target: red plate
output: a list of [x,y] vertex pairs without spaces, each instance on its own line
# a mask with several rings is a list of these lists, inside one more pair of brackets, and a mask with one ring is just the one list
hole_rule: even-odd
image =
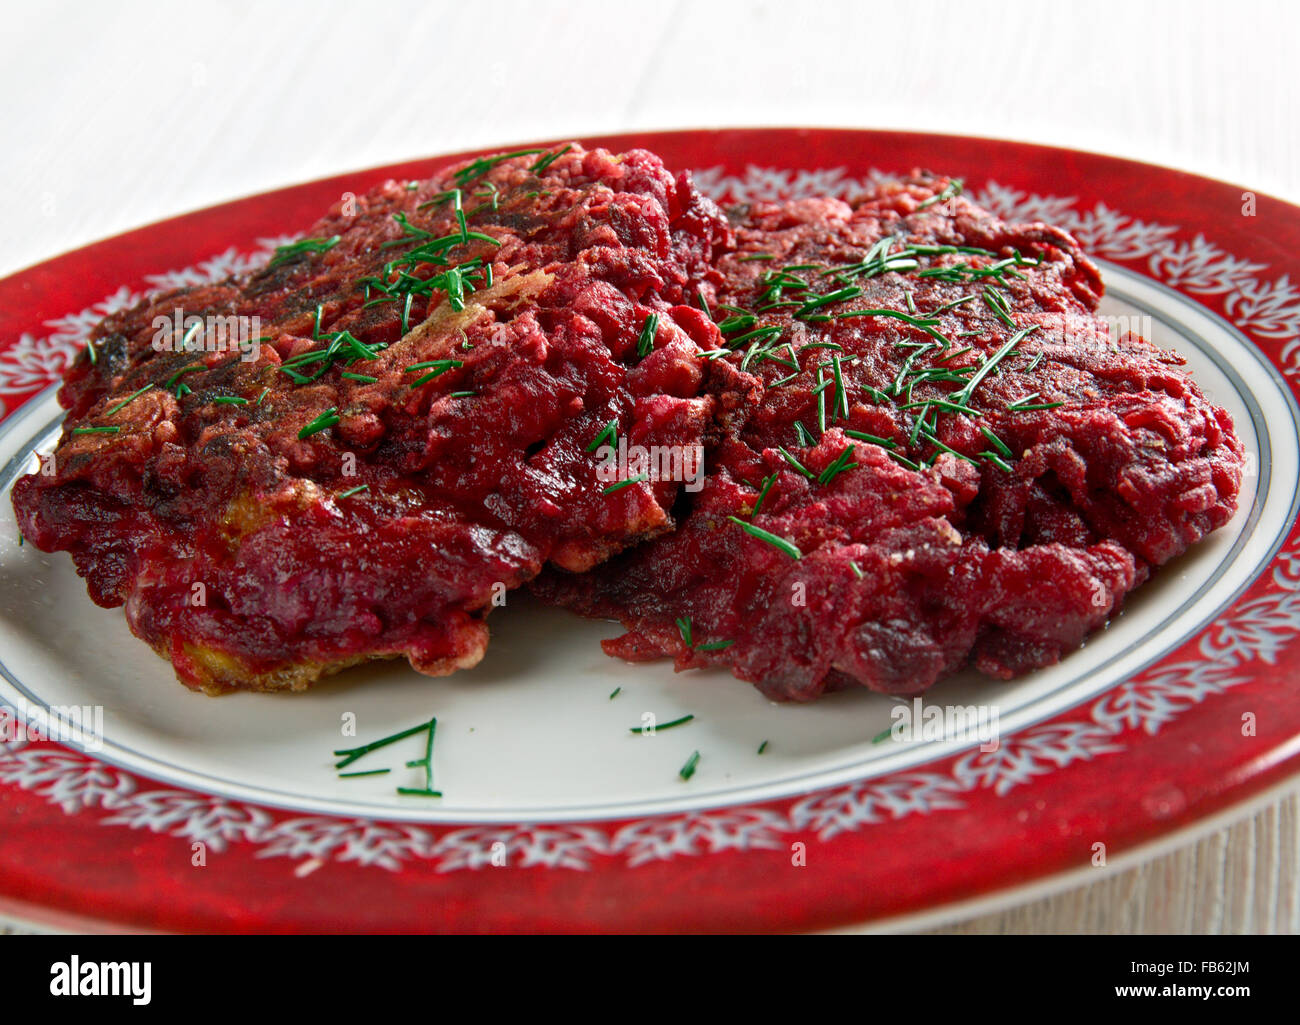
[[[1113,634],[1067,658],[1059,686],[1032,679],[1002,693],[1009,706],[998,750],[942,743],[865,758],[799,762],[727,785],[644,802],[574,804],[509,819],[509,812],[360,814],[269,787],[205,785],[203,773],[113,738],[94,754],[0,730],[0,903],[22,917],[67,925],[193,931],[802,930],[936,913],[957,902],[1041,891],[1101,862],[1115,866],[1293,781],[1300,755],[1300,534],[1296,531],[1297,421],[1295,398],[1300,362],[1300,208],[1220,182],[1115,158],[1002,141],[903,133],[813,129],[748,129],[662,133],[585,140],[614,149],[649,147],[719,198],[748,199],[849,192],[867,178],[922,167],[963,176],[970,196],[1007,217],[1047,220],[1072,230],[1102,262],[1115,314],[1151,317],[1155,335],[1187,352],[1198,380],[1233,411],[1253,461],[1240,515],[1194,558],[1167,568]],[[345,175],[211,208],[92,245],[0,281],[0,367],[6,488],[29,460],[48,392],[99,317],[150,288],[225,275],[307,225],[343,192],[359,193],[389,177],[421,178],[467,153]],[[28,655],[0,663],[0,726],[17,700],[38,695]],[[207,867],[192,866],[192,843],[204,844]],[[603,671],[614,680],[627,670],[612,661]]]

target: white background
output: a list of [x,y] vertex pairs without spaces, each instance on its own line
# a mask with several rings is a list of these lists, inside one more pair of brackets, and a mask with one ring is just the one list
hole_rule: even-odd
[[81,244],[217,201],[355,168],[510,141],[682,126],[814,123],[985,134],[1079,147],[1176,166],[1291,198],[1300,197],[1300,89],[1294,84],[1300,41],[1295,2],[941,2],[662,2],[501,0],[453,3],[372,3],[29,3],[5,6],[0,64],[3,104],[0,162],[5,199],[0,238],[0,274]]
[[[0,275],[149,221],[253,192],[365,166],[520,140],[687,126],[809,124],[887,127],[987,135],[1078,147],[1170,165],[1300,201],[1300,5],[1293,2],[935,2],[664,2],[385,2],[379,3],[91,3],[5,4],[0,24]],[[1298,930],[1296,804],[1293,800],[1146,868],[1013,913],[979,919],[968,930]]]

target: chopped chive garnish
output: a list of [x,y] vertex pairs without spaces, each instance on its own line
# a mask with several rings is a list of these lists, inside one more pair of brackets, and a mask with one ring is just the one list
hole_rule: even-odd
[[622,689],[621,686],[617,686],[614,691],[610,693],[609,698],[611,700],[618,696]]
[[[964,460],[978,466],[977,460],[957,450],[952,448],[933,435],[927,435],[927,440],[932,444],[942,451]],[[928,461],[932,464],[937,457],[937,453]]]
[[940,332],[937,327],[938,321],[927,317],[915,317],[901,311],[879,308],[871,308],[841,312],[834,315],[838,319],[861,317],[887,317],[899,320],[925,332],[946,348],[951,344],[945,335]]
[[918,211],[927,209],[931,206],[960,195],[963,187],[963,179],[954,178],[938,193],[921,202],[918,206]]
[[428,373],[422,376],[409,386],[413,390],[420,387],[447,372],[464,366],[463,361],[452,359],[442,359],[413,364],[405,369],[405,373],[432,368]]
[[819,484],[826,485],[835,479],[839,474],[855,468],[857,464],[853,462],[854,449],[852,445],[847,445],[837,458],[823,470],[817,479]]
[[458,189],[454,191],[452,199],[453,208],[460,232],[461,241],[468,241],[469,237],[469,232],[463,208],[461,191]]
[[638,355],[644,357],[652,351],[657,331],[659,320],[658,313],[651,313],[646,318],[638,338],[637,349]]
[[892,440],[867,433],[845,428],[844,434],[850,437],[886,448],[892,448],[896,447],[896,443]]
[[477,393],[471,390],[467,391],[458,391],[449,393],[450,398],[461,398],[476,397]]
[[218,396],[211,399],[215,404],[232,405],[244,405],[249,404],[249,399],[237,396]]
[[336,425],[340,422],[336,407],[331,407],[322,413],[301,429],[298,434],[300,441]]
[[757,754],[763,754],[768,746],[769,741],[765,739],[760,745],[757,750]]
[[421,727],[426,730],[426,744],[424,758],[406,762],[407,767],[423,767],[425,771],[425,786],[421,788],[396,788],[399,794],[418,796],[441,797],[442,793],[433,789],[433,777],[432,758],[437,719],[435,717]]
[[770,489],[777,479],[778,473],[774,473],[765,478],[758,498],[752,511],[751,516],[757,515],[760,510],[767,495]]
[[849,412],[848,397],[843,381],[841,356],[837,353],[832,356],[832,366],[835,385],[835,398],[833,419],[843,418],[848,420]]
[[771,545],[795,560],[802,558],[802,552],[798,547],[786,539],[738,518],[734,516],[727,517],[752,536]]
[[982,425],[978,428],[985,437],[1004,457],[1011,458],[1013,454],[1010,448],[995,434]]
[[490,208],[494,212],[498,210],[500,197],[499,190],[496,184],[492,182],[488,182],[485,188],[474,191],[474,195],[487,200],[472,211],[470,216],[474,216],[486,208]]
[[960,297],[960,298],[944,304],[929,313],[928,316],[932,318],[968,302],[975,300],[977,297],[974,293]]
[[679,775],[684,781],[688,781],[694,774],[700,758],[700,753],[697,749],[689,758],[679,771]]
[[909,435],[909,445],[914,446],[917,444],[921,431],[925,426],[930,407],[928,403],[923,403],[921,412],[917,417]]
[[734,643],[732,640],[722,640],[698,645],[693,641],[691,621],[690,616],[676,619],[676,624],[684,642],[689,649],[704,652],[709,652],[722,650]]
[[857,578],[859,579],[863,579],[865,575],[861,569],[857,564],[856,561],[850,561],[849,565]]
[[630,732],[636,734],[647,734],[672,728],[687,723],[695,718],[694,714],[689,714],[664,724],[652,726],[642,726],[630,728]]
[[[738,262],[763,261],[769,261],[775,259],[774,255],[770,253],[758,253],[741,256],[737,258]],[[787,270],[790,268],[784,268]]]
[[1033,325],[1029,327],[1019,330],[1013,335],[991,357],[987,358],[981,366],[975,373],[966,387],[949,397],[959,405],[968,405],[970,399],[976,388],[991,371],[1008,355],[1018,342],[1031,333],[1038,330],[1039,325]]
[[557,151],[548,154],[540,159],[532,165],[529,169],[532,173],[539,174],[543,172],[551,166],[561,156],[568,152],[572,149],[572,143]]
[[891,737],[894,728],[891,726],[872,738],[871,744],[878,744]]
[[440,359],[414,363],[404,369],[405,373],[431,368],[450,368],[448,365],[458,366],[463,365],[459,361],[448,359]]
[[344,756],[344,760],[334,765],[336,769],[343,768],[367,754],[373,751],[421,732],[427,730],[429,724],[426,722],[400,732],[355,748],[334,750],[332,753],[336,756]]
[[71,433],[75,435],[81,435],[101,433],[119,433],[121,428],[118,426],[98,426],[94,427],[82,427],[74,428]]
[[353,778],[386,774],[391,772],[391,768],[382,768],[373,770],[342,773],[337,774],[339,778]]
[[191,351],[192,342],[205,333],[205,326],[202,320],[197,320],[184,333],[181,340],[180,347],[182,351]]
[[501,153],[486,157],[477,158],[456,172],[454,176],[459,186],[464,186],[481,177],[500,164],[507,160],[518,157],[531,156],[544,153],[545,149],[528,149]]
[[140,395],[148,391],[154,387],[154,383],[149,383],[123,399],[105,412],[106,416],[115,414]]
[[998,453],[986,450],[980,453],[986,460],[1005,472],[1012,473],[1013,469]]
[[97,352],[92,341],[86,341],[85,347],[89,360],[92,365],[97,364]]
[[378,383],[379,378],[369,375],[359,374],[348,371],[341,371],[340,376],[347,379],[369,384]]
[[781,335],[784,329],[779,326],[773,325],[753,329],[735,337],[728,339],[728,343],[734,349],[746,342],[775,338]]
[[[392,214],[392,220],[398,224],[404,231],[404,235],[400,238],[384,242],[381,247],[385,249],[401,246],[425,240],[431,240],[435,238],[433,233],[417,227],[411,224],[406,214],[400,211]],[[450,247],[451,243],[446,246]]]
[[923,401],[919,401],[901,404],[898,408],[903,411],[919,408],[926,409],[940,409],[973,417],[978,417],[984,415],[979,411],[969,407],[944,400],[934,399],[928,399]]
[[797,319],[808,319],[810,315],[826,306],[856,298],[863,294],[862,288],[855,286],[847,286],[826,294],[814,296],[806,301],[793,315]]
[[717,325],[721,333],[728,334],[738,331],[747,331],[757,323],[757,317],[748,313],[727,317]]
[[[194,363],[181,368],[168,378],[164,385],[165,390],[170,390],[175,387],[177,387],[181,377],[193,371],[206,369],[203,363]],[[186,392],[190,391],[187,387]]]
[[634,484],[647,482],[649,478],[647,474],[641,474],[641,475],[617,482],[605,488],[602,493],[605,495],[610,495],[624,488]]
[[268,265],[268,269],[274,269],[282,265],[296,260],[310,253],[318,253],[327,251],[337,245],[340,240],[340,236],[336,235],[329,238],[308,238],[283,246],[277,247]]
[[451,189],[436,194],[429,199],[418,205],[417,209],[422,210],[432,207],[441,205],[456,198],[459,203],[460,189]]
[[618,422],[617,418],[612,418],[584,449],[588,453],[592,452],[606,444],[612,447],[617,446],[617,432]]
[[984,286],[982,296],[987,306],[1008,326],[1013,328],[1016,326],[1009,314],[1009,308],[1003,295],[991,286]]
[[778,450],[790,466],[797,472],[809,479],[813,479],[815,475],[800,463],[798,459],[790,453],[783,447],[778,446]]
[[339,499],[347,498],[362,492],[369,491],[369,484],[362,484],[342,492],[338,496]]
[[[935,360],[935,364],[944,364],[958,357],[973,351],[974,346],[966,346],[946,354]],[[966,332],[969,334],[978,334],[978,332]],[[974,299],[974,296],[969,297]]]

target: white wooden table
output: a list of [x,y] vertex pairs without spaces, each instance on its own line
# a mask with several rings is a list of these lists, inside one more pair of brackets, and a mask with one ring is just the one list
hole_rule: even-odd
[[[62,3],[7,5],[0,25],[1,276],[94,239],[215,202],[353,168],[516,140],[690,126],[815,123],[983,134],[1071,146],[1171,165],[1300,201],[1300,90],[1294,87],[1300,7],[1292,2],[1095,0],[1085,5],[1012,0],[914,4],[847,2],[674,2],[636,6],[611,0],[337,3],[232,3]],[[1293,797],[1173,855],[1075,891],[959,925],[956,931],[1298,931],[1300,815]]]

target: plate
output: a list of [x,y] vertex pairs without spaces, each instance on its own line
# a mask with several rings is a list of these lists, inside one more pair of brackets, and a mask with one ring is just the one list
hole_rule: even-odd
[[[1300,757],[1300,537],[1297,533],[1300,339],[1300,209],[1219,182],[1103,156],[987,139],[826,129],[750,129],[659,133],[584,140],[590,145],[651,148],[717,198],[737,201],[848,193],[874,178],[922,167],[962,175],[973,199],[1008,218],[1045,220],[1070,229],[1100,262],[1107,288],[1102,314],[1184,354],[1199,385],[1232,415],[1249,458],[1235,519],[1138,591],[1108,627],[1058,665],[1006,683],[959,675],[927,693],[921,713],[983,708],[990,729],[897,740],[887,735],[897,701],[865,692],[835,694],[809,706],[776,705],[722,671],[675,674],[665,665],[627,666],[603,656],[598,641],[619,632],[514,595],[493,615],[490,653],[476,669],[433,681],[395,663],[354,668],[301,695],[200,696],[177,685],[169,667],[130,635],[120,610],[96,609],[67,558],[20,545],[7,490],[59,433],[55,383],[97,320],[153,289],[213,280],[255,264],[347,191],[358,194],[388,177],[422,177],[471,153],[358,172],[217,206],[96,244],[0,281],[0,636],[0,901],[54,921],[72,916],[120,928],[196,931],[678,931],[807,929],[894,922],[980,899],[1005,898],[1119,862],[1292,780]],[[371,753],[353,769],[392,768],[388,775],[338,779],[330,753],[407,729],[437,716],[434,768],[440,800],[399,795],[395,785],[420,785],[423,735]],[[688,724],[641,735],[629,728],[689,715]],[[44,739],[16,727],[21,717],[47,726]],[[677,771],[697,751],[699,760],[689,781]]]

